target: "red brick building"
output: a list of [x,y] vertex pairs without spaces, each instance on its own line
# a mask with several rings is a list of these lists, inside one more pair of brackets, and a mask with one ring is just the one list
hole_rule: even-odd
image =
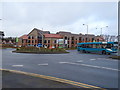
[[21,46],[35,46],[39,43],[40,43],[46,47],[49,48],[64,47],[68,48],[72,48],[77,46],[77,43],[86,42],[100,42],[105,40],[100,36],[96,36],[92,34],[86,34],[84,35],[80,33],[81,34],[73,34],[70,32],[65,32],[61,31],[56,33],[57,34],[50,34],[50,32],[48,31],[44,31],[34,28],[29,34],[21,36],[20,38],[19,36],[19,40],[18,45]]

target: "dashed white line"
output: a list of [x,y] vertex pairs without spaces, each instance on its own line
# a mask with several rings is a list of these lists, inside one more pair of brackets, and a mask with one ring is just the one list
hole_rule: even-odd
[[97,59],[90,59],[92,61]]
[[23,65],[12,65],[12,67],[23,67]]
[[120,70],[112,68],[104,67],[91,65],[85,64],[81,64],[69,62],[65,62],[66,64],[79,65],[90,67],[99,68],[100,69],[104,69],[116,71],[120,71]]
[[83,62],[83,60],[79,60],[81,61],[75,61],[78,62]]
[[37,65],[43,66],[47,66],[49,64],[47,63],[42,63],[44,64],[39,64]]
[[69,62],[58,62],[61,64],[67,63]]
[[96,58],[99,59],[104,60],[113,61],[117,61],[119,60],[115,60],[104,58]]

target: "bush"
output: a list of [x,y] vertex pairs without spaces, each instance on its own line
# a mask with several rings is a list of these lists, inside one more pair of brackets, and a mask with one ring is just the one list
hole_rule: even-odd
[[60,52],[64,52],[62,53],[66,52],[65,49],[61,48],[52,48],[52,49],[40,47],[41,48],[31,46],[29,47],[21,47],[16,49],[16,51],[20,52],[18,51],[23,52],[38,52],[36,53],[43,52],[44,53],[45,51],[45,53],[49,52],[50,53],[55,52],[53,53],[58,52],[59,53]]

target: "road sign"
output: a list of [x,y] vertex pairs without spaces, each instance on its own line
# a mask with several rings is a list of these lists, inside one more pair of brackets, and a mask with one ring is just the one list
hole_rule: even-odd
[[42,44],[38,43],[40,44],[37,44],[37,47],[42,47]]
[[18,37],[16,37],[16,42],[18,42]]

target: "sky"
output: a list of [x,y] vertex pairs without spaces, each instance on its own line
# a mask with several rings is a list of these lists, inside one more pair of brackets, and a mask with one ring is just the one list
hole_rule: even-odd
[[[87,32],[87,26],[88,24],[88,33],[91,34],[99,35],[102,33],[101,32],[100,28],[104,28],[102,30],[103,34],[112,35],[117,35],[118,30],[117,25],[118,27],[117,22],[118,18],[117,17],[117,3],[115,2],[2,2],[4,3],[0,3],[0,7],[3,7],[0,10],[2,14],[0,14],[0,23],[0,28],[3,32],[4,31],[6,37],[10,37],[8,36],[14,37],[18,37],[24,35],[22,34],[27,34],[34,28],[42,29],[46,31],[50,31],[51,33],[55,33],[59,31],[66,31],[71,32],[76,34],[83,33],[81,34],[86,34]],[[87,25],[84,25],[82,24],[86,24]],[[108,28],[105,27],[108,26]]]

